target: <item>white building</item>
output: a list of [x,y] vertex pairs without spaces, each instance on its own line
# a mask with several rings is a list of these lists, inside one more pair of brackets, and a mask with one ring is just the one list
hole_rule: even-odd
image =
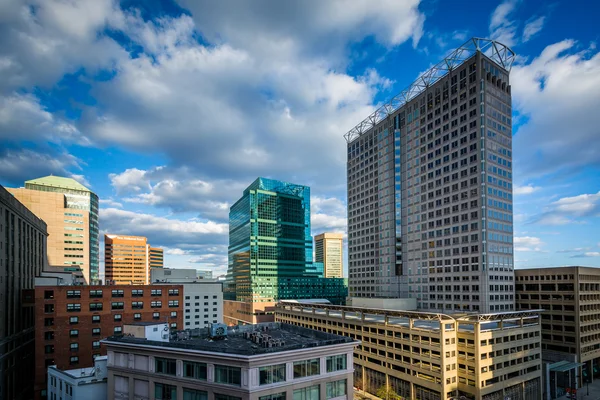
[[223,297],[222,282],[212,281],[206,281],[199,281],[191,283],[183,283],[184,305],[184,329],[205,328],[211,323],[223,323]]
[[47,400],[77,400],[81,399],[90,400],[106,400],[107,396],[107,356],[98,356],[94,361],[94,367],[65,370],[57,369],[55,365],[48,368]]

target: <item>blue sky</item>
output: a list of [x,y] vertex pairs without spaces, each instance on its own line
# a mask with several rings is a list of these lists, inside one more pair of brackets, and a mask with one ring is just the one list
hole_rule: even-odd
[[522,267],[573,265],[600,266],[600,56],[597,48],[600,5],[593,2],[504,1],[500,2],[385,0],[375,3],[368,0],[308,2],[304,1],[199,1],[5,0],[0,2],[0,185],[21,186],[24,180],[51,174],[71,176],[89,186],[101,197],[101,232],[146,235],[153,245],[165,247],[167,266],[214,270],[218,274],[226,271],[227,223],[228,208],[258,175],[312,186],[313,232],[346,230],[345,144],[343,134],[450,51],[472,36],[494,38],[512,47],[518,57],[511,74],[514,118],[515,266]]

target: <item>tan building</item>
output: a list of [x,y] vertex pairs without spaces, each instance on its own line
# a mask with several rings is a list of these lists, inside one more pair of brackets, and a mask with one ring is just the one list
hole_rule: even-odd
[[316,331],[286,324],[270,323],[266,324],[229,328],[217,326],[221,330],[209,335],[206,330],[201,330],[200,336],[188,338],[187,334],[168,339],[148,339],[148,329],[142,337],[134,336],[110,337],[102,341],[108,351],[108,380],[107,399],[184,399],[207,400],[287,400],[297,399],[308,400],[353,400],[353,351],[358,342],[346,337]]
[[533,307],[543,309],[541,330],[543,359],[548,365],[547,380],[554,384],[546,386],[551,398],[560,397],[567,389],[580,388],[583,384],[600,378],[600,268],[573,266],[569,267],[525,269],[515,270],[517,308],[522,309]]
[[151,269],[156,268],[164,268],[164,253],[162,248],[151,247],[149,244],[148,246],[149,266]]
[[6,189],[37,216],[46,222],[48,231],[47,246],[47,253],[49,265],[68,271],[80,271],[86,283],[97,283],[99,278],[98,273],[98,199],[96,195],[73,179],[53,176],[25,181],[25,188],[13,189]]
[[328,305],[311,305],[281,302],[275,307],[276,322],[283,322],[352,338],[362,342],[354,353],[354,386],[358,392],[381,397],[398,398],[393,395],[412,400],[420,399],[439,400],[458,398],[485,400],[519,399],[538,400],[542,399],[542,382],[539,313],[534,311],[510,312],[491,314],[466,314],[456,316],[434,313],[386,310]]
[[314,237],[315,255],[315,262],[323,263],[324,267],[324,277],[328,278],[343,277],[343,234],[339,233],[323,233]]
[[149,284],[150,275],[147,239],[144,237],[106,234],[104,237],[105,243],[105,279],[112,284],[136,284],[145,285]]

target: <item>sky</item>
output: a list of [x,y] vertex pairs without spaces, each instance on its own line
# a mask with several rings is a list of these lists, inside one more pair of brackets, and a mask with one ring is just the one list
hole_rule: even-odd
[[312,232],[346,231],[346,145],[343,135],[469,37],[493,38],[509,46],[518,54],[510,76],[513,98],[514,243],[516,268],[574,265],[600,266],[600,55],[597,48],[600,3],[584,1],[473,1],[366,0],[290,1],[192,0],[161,1],[61,0],[0,0],[0,185],[19,188],[26,180],[52,174],[72,177],[91,188],[100,198],[100,233],[145,235],[153,246],[164,247],[167,267],[213,270],[217,276],[227,271],[228,209],[256,177],[263,176],[311,186]]

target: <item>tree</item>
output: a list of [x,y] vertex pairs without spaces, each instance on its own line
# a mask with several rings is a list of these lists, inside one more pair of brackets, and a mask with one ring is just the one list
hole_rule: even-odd
[[376,396],[384,400],[403,400],[403,398],[396,393],[390,386],[381,386],[376,392]]

